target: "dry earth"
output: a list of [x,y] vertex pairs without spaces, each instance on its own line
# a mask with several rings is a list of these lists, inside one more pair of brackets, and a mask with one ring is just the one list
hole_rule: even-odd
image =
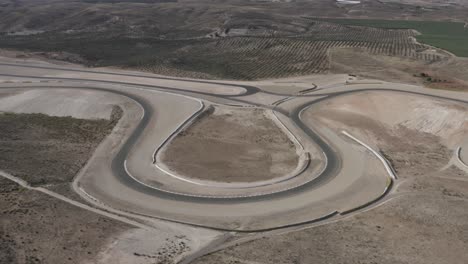
[[373,54],[369,53],[362,49],[356,48],[337,48],[330,51],[330,63],[331,67],[330,71],[333,73],[348,73],[365,78],[400,83],[416,84],[430,88],[439,89],[461,91],[468,91],[468,61],[466,58],[450,57],[448,59],[433,63],[428,63],[396,56],[389,56]]
[[263,110],[255,109],[228,108],[214,107],[209,110],[193,124],[179,134],[169,145],[163,153],[162,160],[166,165],[179,174],[205,180],[232,182],[247,182],[265,180],[285,175],[294,170],[298,162],[295,146],[285,134],[266,114]]
[[111,117],[113,106],[120,102],[120,98],[116,95],[103,92],[98,92],[90,90],[78,89],[64,89],[41,89],[17,91],[10,90],[10,93],[6,96],[0,97],[0,111],[20,113],[41,113],[52,116],[71,116],[76,118],[89,119],[108,119]]
[[[430,142],[436,143],[440,141],[445,147],[456,148],[463,140],[468,130],[468,108],[466,104],[423,96],[396,92],[369,91],[337,97],[322,103],[314,109],[314,116],[320,120],[337,129],[348,129],[367,138],[378,145],[387,146],[392,146],[396,149],[405,149],[408,142],[415,141],[423,147],[428,146]],[[401,146],[397,145],[398,141],[404,141]]]
[[194,263],[204,264],[219,263],[257,264],[262,263],[380,263],[396,263],[435,264],[444,263],[463,264],[468,258],[468,223],[466,222],[468,201],[468,174],[453,166],[445,167],[453,153],[450,149],[459,139],[458,135],[467,133],[467,111],[466,106],[445,101],[394,93],[376,92],[369,92],[339,97],[315,106],[305,112],[305,119],[311,118],[319,122],[325,123],[338,131],[345,129],[370,144],[377,145],[391,160],[400,178],[392,199],[377,208],[352,216],[341,221],[290,233],[283,234],[257,240],[226,249],[201,258]]

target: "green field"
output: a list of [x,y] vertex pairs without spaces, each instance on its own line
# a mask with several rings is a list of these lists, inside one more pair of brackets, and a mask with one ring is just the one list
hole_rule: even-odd
[[468,28],[465,28],[463,23],[457,22],[446,22],[424,21],[379,20],[363,19],[316,19],[323,21],[346,25],[362,26],[391,29],[414,29],[420,32],[422,35],[417,36],[417,40],[423,43],[443,49],[461,57],[468,57]]

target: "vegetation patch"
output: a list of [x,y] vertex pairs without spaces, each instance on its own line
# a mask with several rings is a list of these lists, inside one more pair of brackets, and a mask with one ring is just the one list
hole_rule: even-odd
[[15,183],[0,177],[0,236],[0,263],[10,264],[57,263],[69,264],[76,263],[96,263],[99,252],[103,250],[108,242],[117,240],[120,233],[130,229],[131,227],[122,223],[66,203],[55,198],[36,191],[24,189]]
[[53,117],[42,114],[20,114],[6,113],[0,114],[0,169],[25,180],[34,186],[43,185],[58,184],[70,182],[87,161],[96,147],[111,131],[116,123],[120,119],[122,111],[119,107],[114,107],[111,120],[88,120],[69,117]]

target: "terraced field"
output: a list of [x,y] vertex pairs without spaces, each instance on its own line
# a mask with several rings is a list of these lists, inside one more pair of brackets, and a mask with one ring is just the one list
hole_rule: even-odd
[[431,63],[442,59],[442,55],[434,52],[427,52],[427,47],[414,41],[416,34],[413,30],[397,30],[370,28],[355,26],[351,27],[329,23],[314,23],[308,31],[301,35],[277,37],[273,36],[256,36],[228,37],[210,41],[206,41],[174,51],[176,57],[181,59],[159,60],[152,65],[144,64],[138,68],[148,71],[166,74],[173,74],[172,69],[176,68],[188,71],[199,71],[217,77],[226,77],[236,79],[258,79],[293,76],[327,72],[329,68],[329,61],[328,50],[332,48],[345,47],[357,47],[373,54],[380,54],[392,56],[399,56]]

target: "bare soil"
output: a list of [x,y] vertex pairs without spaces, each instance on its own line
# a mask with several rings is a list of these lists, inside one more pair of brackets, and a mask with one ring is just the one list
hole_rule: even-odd
[[[392,142],[390,146],[399,149],[408,149],[406,141],[411,142],[415,138],[420,145],[416,147],[427,147],[432,142],[441,142],[445,147],[454,148],[460,144],[468,130],[468,108],[466,104],[428,97],[396,92],[371,91],[342,96],[326,101],[322,105],[317,106],[313,116],[317,117],[328,125],[337,129],[348,129],[383,147],[388,142]],[[394,144],[400,141],[405,142],[400,146]],[[310,112],[305,113],[312,117]]]
[[77,119],[69,117],[52,117],[41,114],[20,114],[4,113],[0,114],[0,169],[25,180],[34,186],[66,183],[70,182],[86,162],[96,147],[112,129],[121,116],[121,109],[115,106],[111,120],[100,119],[94,120]]
[[162,154],[162,161],[171,169],[182,175],[205,180],[229,182],[250,182],[270,179],[284,175],[294,170],[298,162],[295,146],[280,128],[261,110],[226,108],[216,107],[204,115],[196,122],[183,131],[173,140]]
[[82,119],[110,119],[112,114],[113,106],[122,103],[122,97],[112,93],[81,89],[56,88],[46,89],[31,89],[27,90],[21,89],[9,89],[6,93],[2,92],[5,96],[0,97],[0,112],[29,113],[40,113],[51,116],[72,117]]
[[[336,48],[330,50],[330,72],[335,73],[349,73],[360,77],[400,83],[417,84],[428,88],[459,91],[468,91],[468,60],[464,58],[450,57],[441,61],[432,63],[395,56],[388,56],[369,53],[363,49],[357,48]],[[420,75],[429,75],[430,80],[426,77]],[[433,81],[433,79],[437,79],[442,81]]]

